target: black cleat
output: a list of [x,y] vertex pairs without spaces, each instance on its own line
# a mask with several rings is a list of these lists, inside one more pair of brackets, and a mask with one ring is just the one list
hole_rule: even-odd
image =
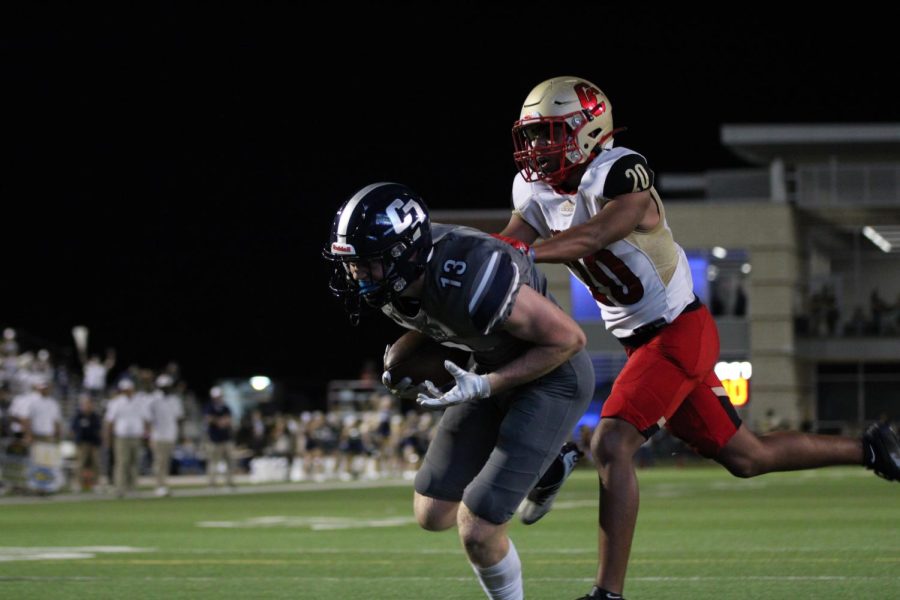
[[573,442],[567,442],[561,449],[557,457],[525,499],[520,508],[520,519],[526,526],[536,522],[549,512],[558,493],[563,484],[568,477],[583,454]]
[[590,594],[580,597],[575,600],[624,600],[621,594],[610,592],[600,588],[594,587]]
[[864,464],[868,469],[872,470],[879,476],[889,481],[900,481],[900,440],[896,431],[888,425],[875,423],[868,428],[863,435]]

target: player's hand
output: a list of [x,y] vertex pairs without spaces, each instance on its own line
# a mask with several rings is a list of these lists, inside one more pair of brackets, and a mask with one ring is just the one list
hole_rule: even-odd
[[392,394],[401,399],[414,399],[421,393],[427,393],[431,387],[435,387],[431,381],[426,381],[420,384],[414,384],[409,377],[405,377],[396,382],[392,381],[391,373],[385,370],[382,375],[382,382]]
[[[413,384],[412,380],[408,377],[404,377],[398,381],[393,381],[390,372],[385,369],[382,375],[381,380],[384,386],[395,396],[402,399],[414,399],[418,394],[427,392],[428,387],[425,387],[425,383],[431,384],[431,382],[425,382],[421,384]],[[387,344],[385,348],[383,359],[383,364],[386,364],[387,358],[393,344]]]
[[443,408],[463,403],[467,401],[490,397],[490,384],[486,375],[481,375],[464,370],[448,359],[444,364],[447,371],[454,377],[455,383],[454,387],[444,394],[430,382],[425,382],[428,393],[418,393],[417,400],[419,405],[429,408]]
[[519,251],[526,256],[534,260],[535,256],[534,250],[530,245],[525,242],[515,238],[496,233],[492,233],[491,236],[508,244]]

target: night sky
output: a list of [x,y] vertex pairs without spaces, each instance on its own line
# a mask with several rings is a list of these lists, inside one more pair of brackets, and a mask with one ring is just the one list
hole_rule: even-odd
[[89,325],[92,351],[116,346],[122,367],[134,362],[154,368],[177,359],[188,381],[200,390],[216,378],[264,373],[315,396],[330,378],[354,378],[365,356],[376,357],[398,330],[381,319],[353,329],[327,290],[327,273],[320,255],[335,209],[358,188],[374,181],[393,180],[411,185],[435,209],[508,207],[513,168],[510,129],[530,88],[546,78],[570,73],[592,80],[611,98],[616,125],[629,127],[616,141],[643,153],[657,174],[742,166],[718,142],[721,123],[900,122],[900,110],[891,92],[898,54],[892,25],[876,15],[787,15],[753,5],[737,5],[727,13],[697,16],[635,4],[629,9],[602,9],[599,3],[567,3],[565,11],[530,15],[462,3],[447,5],[439,19],[432,8],[354,11],[342,7],[315,21],[299,7],[247,4],[241,12],[160,9],[144,14],[90,14],[45,9],[43,15],[3,18],[0,39],[3,92],[2,169],[4,270],[0,325],[17,327],[48,346],[71,347],[71,326]]

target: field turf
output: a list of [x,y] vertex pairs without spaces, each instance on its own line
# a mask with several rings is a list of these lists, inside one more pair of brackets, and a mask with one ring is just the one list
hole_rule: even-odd
[[[224,494],[201,497],[70,502],[39,500],[26,504],[0,504],[0,598],[144,599],[149,598],[225,599],[230,598],[483,599],[454,532],[432,533],[420,530],[411,519],[411,484],[399,485],[361,489]],[[660,468],[641,470],[641,509],[625,595],[629,600],[702,598],[867,599],[900,598],[900,486],[882,481],[861,468],[836,468],[800,473],[774,474],[750,480],[737,480],[718,467]],[[568,482],[551,514],[529,528],[515,521],[510,530],[524,564],[526,599],[571,600],[589,591],[596,564],[596,481],[591,469],[582,469]]]

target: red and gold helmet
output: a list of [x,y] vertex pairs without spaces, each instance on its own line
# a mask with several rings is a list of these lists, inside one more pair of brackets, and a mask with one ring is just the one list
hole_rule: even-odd
[[550,79],[539,84],[529,93],[523,105],[520,116],[513,126],[514,157],[517,167],[526,181],[542,180],[551,185],[559,185],[572,169],[590,160],[595,151],[611,140],[614,133],[611,104],[607,97],[597,86],[586,80],[576,77],[564,76]]

